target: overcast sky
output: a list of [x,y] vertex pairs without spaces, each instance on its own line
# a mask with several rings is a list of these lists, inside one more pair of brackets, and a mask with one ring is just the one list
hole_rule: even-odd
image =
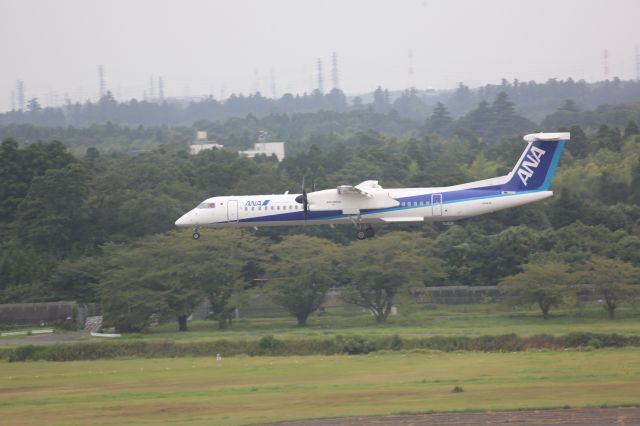
[[413,51],[414,85],[419,88],[453,88],[459,81],[472,85],[500,82],[500,78],[543,81],[549,78],[599,80],[604,79],[603,50],[609,51],[609,75],[627,79],[636,77],[634,49],[640,42],[640,0],[404,0],[386,1],[358,0],[245,0],[222,1],[176,0],[0,0],[0,110],[8,110],[17,79],[24,81],[27,99],[36,96],[45,104],[60,103],[67,95],[73,100],[96,99],[99,90],[98,66],[104,64],[107,86],[119,98],[139,98],[150,91],[150,77],[163,76],[166,96],[249,93],[257,89],[271,96],[271,69],[274,75],[277,94],[308,91],[317,86],[316,60],[323,58],[326,88],[331,86],[331,53],[338,54],[341,88],[348,93],[369,92],[379,85],[395,90],[409,87],[409,50]]

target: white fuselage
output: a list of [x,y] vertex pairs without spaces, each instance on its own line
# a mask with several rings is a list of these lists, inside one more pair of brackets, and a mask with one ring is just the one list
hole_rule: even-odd
[[336,189],[313,192],[309,194],[309,210],[305,219],[303,205],[295,201],[300,194],[284,194],[245,196],[221,196],[209,198],[176,221],[177,226],[198,228],[282,226],[322,224],[367,223],[365,224],[432,221],[451,221],[492,212],[541,200],[553,195],[552,191],[540,191],[505,193],[480,189],[464,189],[468,184],[442,188],[417,188],[379,189],[370,199],[359,195],[339,195]]

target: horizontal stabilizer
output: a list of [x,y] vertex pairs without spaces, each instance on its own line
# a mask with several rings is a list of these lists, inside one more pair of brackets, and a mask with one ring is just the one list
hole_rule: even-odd
[[570,132],[562,132],[560,133],[542,133],[528,134],[523,137],[526,142],[543,141],[557,141],[562,140],[566,141],[570,140]]
[[424,217],[391,217],[387,218],[381,218],[381,220],[388,223],[409,222],[422,222],[424,221]]

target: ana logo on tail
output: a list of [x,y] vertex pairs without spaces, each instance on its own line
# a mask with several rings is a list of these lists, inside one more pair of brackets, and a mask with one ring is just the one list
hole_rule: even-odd
[[534,169],[539,166],[541,157],[547,152],[535,146],[532,146],[529,152],[525,158],[522,162],[517,172],[524,186],[528,186],[527,185],[528,180],[532,177],[534,173]]

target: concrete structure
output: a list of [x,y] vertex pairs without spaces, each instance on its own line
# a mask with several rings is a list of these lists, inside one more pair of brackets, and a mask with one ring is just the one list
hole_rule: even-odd
[[246,156],[253,159],[256,155],[264,155],[269,156],[274,155],[277,157],[278,161],[282,161],[285,157],[285,153],[284,142],[260,142],[255,144],[253,150],[240,151],[239,154]]
[[[284,142],[263,142],[266,136],[266,132],[260,132],[259,139],[261,141],[255,144],[253,150],[239,151],[239,154],[253,159],[256,155],[264,155],[268,156],[275,155],[279,162],[283,160],[285,156]],[[223,145],[214,143],[208,140],[207,131],[196,131],[196,139],[190,146],[190,155],[196,155],[203,150],[220,149],[224,149]]]
[[205,131],[197,131],[196,135],[196,139],[192,145],[190,145],[190,155],[196,155],[200,152],[204,150],[210,150],[215,148],[218,149],[222,149],[223,145],[215,143],[208,141],[207,132]]

